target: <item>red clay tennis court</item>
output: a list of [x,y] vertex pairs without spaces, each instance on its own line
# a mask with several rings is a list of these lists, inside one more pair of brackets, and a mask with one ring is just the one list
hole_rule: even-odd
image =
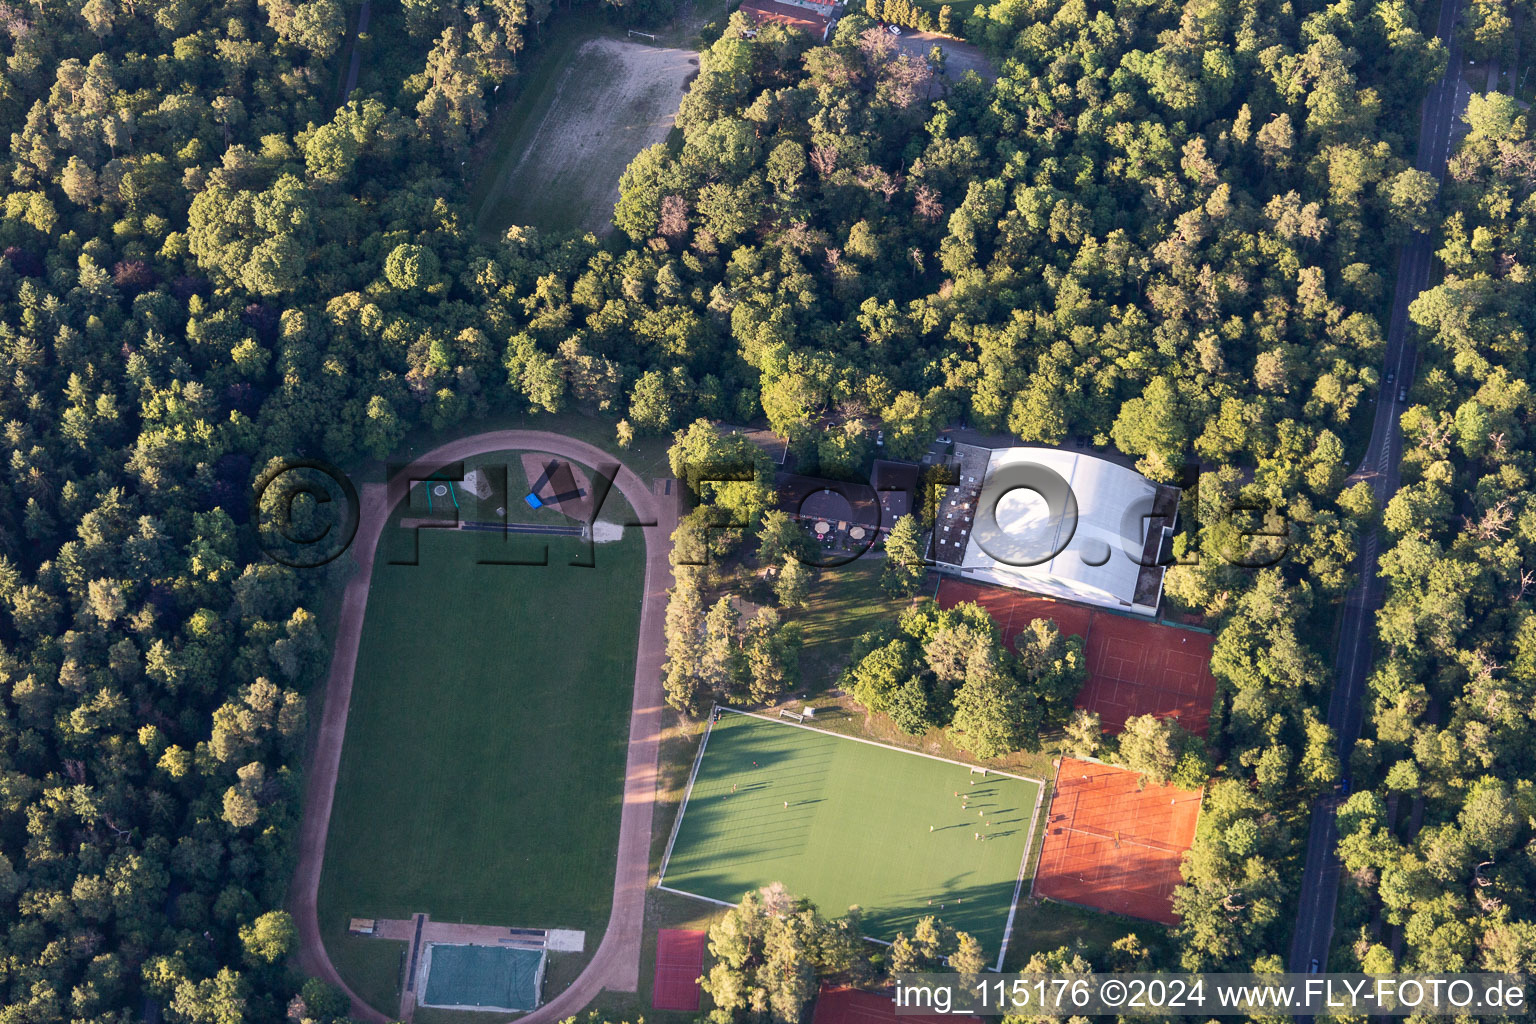
[[706,934],[703,930],[661,929],[658,933],[655,975],[653,989],[653,1009],[698,1011],[700,1003],[700,987],[697,980],[702,974]]
[[967,1024],[981,1024],[980,1017],[960,1014],[903,1014],[898,1017],[892,995],[841,987],[823,986],[819,991],[811,1024],[907,1024],[953,1024],[957,1021]]
[[1172,890],[1182,882],[1179,867],[1184,853],[1192,846],[1203,791],[1189,791],[1149,784],[1140,789],[1140,774],[1094,762],[1063,758],[1059,767],[1040,860],[1033,886],[1034,894],[1171,925],[1178,922],[1172,906]]
[[1216,684],[1208,669],[1214,641],[1213,635],[1107,612],[1020,591],[944,578],[935,598],[944,609],[969,600],[981,605],[998,623],[1007,644],[1035,618],[1051,618],[1063,633],[1084,637],[1088,675],[1075,706],[1099,713],[1105,732],[1119,732],[1128,717],[1146,714],[1175,718],[1193,734],[1206,736]]

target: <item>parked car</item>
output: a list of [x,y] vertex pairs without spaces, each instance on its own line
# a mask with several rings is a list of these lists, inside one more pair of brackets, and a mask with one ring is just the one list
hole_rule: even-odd
[[883,430],[877,430],[875,441],[876,446],[883,446],[884,442]]
[[899,37],[902,33],[900,28],[895,25],[890,25],[887,29],[891,35]]

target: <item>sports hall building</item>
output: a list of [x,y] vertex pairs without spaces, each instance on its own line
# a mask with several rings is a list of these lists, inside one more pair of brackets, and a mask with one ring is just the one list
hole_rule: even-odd
[[1154,483],[1129,468],[1086,452],[1028,446],[993,449],[957,443],[948,458],[951,483],[942,496],[930,551],[938,571],[962,578],[1147,616],[1156,615],[1177,516],[1179,488]]

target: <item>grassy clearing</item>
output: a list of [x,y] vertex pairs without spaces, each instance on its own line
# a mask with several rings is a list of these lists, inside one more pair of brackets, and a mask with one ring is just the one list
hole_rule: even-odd
[[1514,96],[1518,99],[1528,103],[1536,101],[1536,61],[1522,61],[1520,66],[1507,73],[1509,77],[1508,82]]
[[792,616],[804,629],[804,644],[801,656],[801,674],[804,687],[811,692],[819,692],[831,686],[848,663],[853,642],[862,634],[891,624],[911,603],[906,599],[889,597],[880,587],[879,582],[884,560],[880,556],[861,558],[848,564],[815,572],[808,606]]
[[[1093,955],[1109,948],[1112,943],[1128,934],[1136,934],[1145,945],[1151,946],[1161,941],[1166,932],[1163,925],[1133,920],[1066,904],[1022,899],[1015,923],[1014,940],[1008,952],[1005,971],[1020,971],[1033,954],[1053,951],[1061,947],[1080,948],[1092,959]],[[1102,958],[1094,963],[1100,965]]]
[[[408,954],[408,944],[404,942],[374,939],[350,935],[343,929],[331,929],[326,935],[326,950],[335,965],[354,992],[374,1006],[392,1017],[398,1009],[401,984],[406,967],[405,959]],[[322,918],[322,929],[328,923]]]
[[735,901],[746,891],[779,881],[832,916],[855,904],[863,908],[866,933],[888,941],[929,913],[975,936],[996,956],[1030,836],[1040,784],[993,775],[981,780],[964,767],[754,717],[727,713],[713,726],[663,880],[669,888],[717,900]]
[[[319,898],[321,925],[332,960],[361,996],[388,1013],[397,999],[399,944],[345,936],[346,919],[353,916],[399,918],[424,910],[436,920],[586,929],[594,946],[609,917],[643,568],[643,540],[638,531],[594,550],[574,538],[419,530],[419,566],[388,564],[413,557],[410,531],[389,530],[375,564]],[[547,567],[476,564],[482,560],[536,560],[547,545]],[[569,565],[591,557],[596,569]]]
[[981,759],[957,744],[946,729],[934,728],[919,736],[913,736],[901,731],[887,715],[869,713],[850,696],[844,694],[816,698],[805,702],[815,708],[814,727],[820,731],[865,739],[934,756],[972,763],[1034,778],[1051,780],[1055,773],[1053,759],[1059,755],[1059,736],[1046,736],[1040,752],[1016,751],[992,759]]
[[[854,641],[862,634],[893,625],[915,599],[891,598],[879,586],[883,558],[866,557],[844,566],[822,570],[817,576],[806,608],[795,613],[792,619],[804,628],[804,641],[800,661],[803,701],[818,710],[814,726],[822,731],[867,739],[936,756],[989,766],[1034,778],[1054,778],[1053,758],[1058,754],[1059,736],[1047,736],[1041,752],[1020,751],[983,761],[954,742],[946,729],[936,728],[918,737],[903,733],[887,715],[869,713],[848,695],[833,687],[850,660]],[[918,596],[932,596],[936,578],[931,576]]]
[[[951,32],[958,34],[962,31],[965,22],[979,2],[984,2],[984,0],[912,0],[913,4],[920,9],[929,11],[933,16],[936,24],[941,8],[947,4],[952,10]],[[863,10],[856,0],[853,1],[852,8]]]
[[[405,76],[424,69],[424,62],[414,67],[408,66],[422,59],[416,49],[420,44],[410,38],[406,30],[406,20],[401,3],[371,3],[368,29],[355,42],[359,55],[359,75],[352,94],[354,99],[373,93],[386,97],[399,97]],[[346,21],[349,32],[355,29],[361,0],[348,6]],[[342,63],[337,83],[339,91],[350,65],[350,57]],[[415,107],[413,99],[408,107]]]
[[479,172],[470,195],[478,229],[493,236],[513,224],[531,225],[546,231],[599,231],[609,224],[621,174],[639,151],[668,137],[686,80],[697,69],[697,54],[692,50],[651,46],[574,23],[555,29],[525,72],[511,104],[503,103],[477,157]]

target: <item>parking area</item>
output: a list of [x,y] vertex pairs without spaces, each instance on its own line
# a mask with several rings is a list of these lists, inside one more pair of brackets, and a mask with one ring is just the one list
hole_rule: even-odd
[[941,46],[945,55],[946,75],[956,81],[968,70],[974,71],[985,81],[991,83],[998,79],[998,73],[980,49],[974,45],[935,33],[904,28],[898,40],[899,47],[907,53],[926,58],[935,44]]

